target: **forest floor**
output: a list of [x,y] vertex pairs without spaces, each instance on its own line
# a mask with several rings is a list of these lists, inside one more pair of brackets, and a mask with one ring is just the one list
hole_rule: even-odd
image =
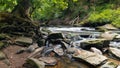
[[0,62],[0,68],[27,68],[25,67],[24,66],[24,65],[26,61],[26,60],[30,53],[27,53],[25,52],[21,54],[16,54],[16,53],[19,49],[24,48],[19,46],[13,45],[11,46],[10,46],[2,50],[7,56],[10,62],[10,66],[8,67],[6,64],[1,61]]

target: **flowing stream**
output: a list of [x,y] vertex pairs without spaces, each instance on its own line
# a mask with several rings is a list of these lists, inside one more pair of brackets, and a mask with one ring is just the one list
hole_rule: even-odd
[[[39,29],[43,30],[43,28],[49,30],[53,33],[62,33],[67,35],[71,33],[75,35],[94,35],[98,36],[103,32],[99,32],[94,29],[96,28],[82,27],[46,27],[48,28],[43,27]],[[46,68],[101,68],[99,67],[93,67],[90,65],[82,61],[73,61],[69,59],[64,57],[64,58],[61,57],[60,61],[59,59],[57,65],[53,66],[46,66]],[[118,65],[119,65],[120,61],[119,60],[111,59],[113,58],[108,58],[108,60],[113,62]],[[105,54],[105,56],[109,57],[109,56]]]

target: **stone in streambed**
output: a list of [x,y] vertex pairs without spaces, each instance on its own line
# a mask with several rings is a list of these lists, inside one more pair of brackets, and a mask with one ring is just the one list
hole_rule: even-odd
[[94,66],[96,66],[100,65],[106,61],[107,59],[108,58],[102,55],[91,52],[84,50],[77,50],[77,52],[72,56],[75,58],[79,58],[77,59],[82,60]]
[[83,49],[88,50],[92,47],[94,47],[102,51],[103,49],[104,48],[109,47],[109,43],[111,42],[105,39],[91,39],[89,40],[90,39],[82,41],[80,47]]

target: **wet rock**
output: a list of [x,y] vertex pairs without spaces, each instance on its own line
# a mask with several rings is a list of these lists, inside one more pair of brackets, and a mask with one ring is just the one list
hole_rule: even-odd
[[98,54],[102,55],[102,52],[98,49],[94,47],[90,47],[92,48],[90,50],[95,53]]
[[48,34],[48,39],[64,39],[65,38],[63,34],[61,33],[53,33],[49,35]]
[[26,51],[30,53],[33,52],[37,47],[38,49],[38,44],[37,43],[33,43],[33,44],[29,46],[26,50]]
[[64,52],[62,48],[54,48],[54,52],[58,55],[60,56],[64,55]]
[[2,52],[0,50],[0,60],[6,59],[6,55]]
[[45,68],[45,63],[42,61],[37,60],[39,59],[32,58],[28,58],[27,60],[27,64],[28,63],[33,66],[35,67],[33,68]]
[[61,41],[61,43],[64,48],[68,48],[69,46],[69,44],[65,43],[67,42]]
[[111,47],[109,49],[110,54],[113,54],[111,55],[117,58],[120,59],[120,49]]
[[49,43],[56,44],[61,44],[61,40],[63,40],[65,38],[62,33],[53,33],[49,35],[48,36],[45,43],[48,41],[48,45]]
[[40,47],[45,45],[45,39],[40,39],[40,37],[37,41],[39,47]]
[[47,65],[56,65],[57,64],[57,60],[53,57],[40,57],[39,60],[44,62],[46,66]]
[[86,62],[94,66],[100,65],[106,61],[107,59],[107,57],[106,57],[102,55],[101,55],[91,52],[84,50],[77,50],[77,52],[72,56],[75,58],[77,58]]
[[25,37],[20,37],[15,40],[16,44],[23,45],[31,45],[33,41],[32,40],[31,38]]
[[101,50],[102,52],[103,48],[108,47],[109,47],[109,45],[110,41],[103,39],[89,39],[91,40],[87,39],[89,40],[85,40],[81,42],[81,47],[80,45],[81,48],[89,50],[91,47],[94,47]]
[[113,62],[107,61],[109,62],[107,62],[99,67],[97,68],[116,68],[117,66],[118,65]]
[[108,32],[105,32],[102,34],[101,35],[102,38],[109,40],[113,40],[118,34],[110,31],[106,31]]

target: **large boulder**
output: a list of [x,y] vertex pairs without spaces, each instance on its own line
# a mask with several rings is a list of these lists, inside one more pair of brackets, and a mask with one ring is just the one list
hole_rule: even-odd
[[84,50],[79,50],[72,56],[75,58],[79,58],[77,59],[82,60],[94,66],[96,66],[100,65],[106,61],[107,59],[108,58],[102,55],[91,52]]
[[81,42],[80,47],[83,49],[87,49],[88,50],[92,47],[94,47],[101,50],[102,52],[103,48],[108,47],[109,47],[109,43],[111,42],[105,39],[89,39],[91,40],[87,39],[89,40],[85,40]]
[[47,43],[48,40],[49,43],[56,44],[61,44],[61,41],[65,39],[64,35],[61,33],[53,33],[49,35],[48,36],[45,43]]

